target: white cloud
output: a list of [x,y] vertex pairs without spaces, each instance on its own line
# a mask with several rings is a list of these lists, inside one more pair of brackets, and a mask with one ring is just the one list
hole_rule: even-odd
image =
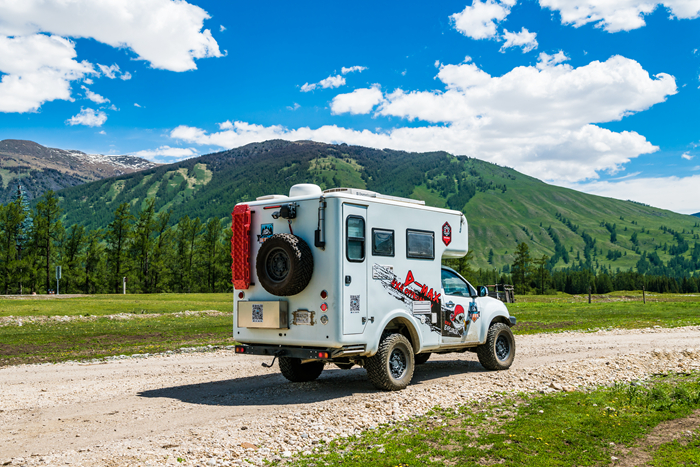
[[165,145],[151,150],[143,150],[133,153],[133,155],[147,159],[156,162],[173,162],[199,156],[199,154],[195,148],[178,148]]
[[103,130],[102,130],[97,133],[101,135],[106,135],[106,132]]
[[[631,200],[644,203],[653,206],[685,214],[691,214],[700,212],[700,174],[686,177],[663,177],[630,179],[617,182],[600,181],[587,183],[570,184],[564,185],[580,191],[602,196],[625,200]],[[679,193],[684,194],[679,197]]]
[[311,83],[313,84],[305,83],[301,88],[301,92],[309,92],[314,90],[318,88],[337,88],[346,84],[346,81],[344,77],[340,75],[336,75],[334,76],[330,76],[324,79],[317,83]]
[[105,98],[102,96],[89,90],[86,86],[81,86],[81,87],[85,92],[87,98],[92,101],[99,104],[110,102],[109,99]]
[[538,47],[538,43],[536,39],[537,34],[533,32],[529,32],[524,26],[520,32],[510,32],[504,28],[503,38],[505,42],[501,48],[502,53],[506,49],[512,47],[521,47],[524,54]]
[[376,87],[336,96],[331,107],[333,113],[370,113],[376,105],[375,116],[395,117],[423,122],[423,126],[398,127],[385,131],[360,131],[329,125],[314,129],[307,128],[289,129],[279,126],[266,127],[243,122],[225,122],[217,133],[209,133],[199,128],[180,126],[171,131],[171,137],[196,144],[233,148],[251,142],[277,138],[291,140],[312,140],[331,143],[343,142],[378,148],[389,148],[417,151],[445,150],[454,154],[471,156],[508,166],[545,180],[570,182],[598,178],[598,171],[615,172],[631,159],[658,149],[637,132],[614,132],[594,125],[601,122],[616,121],[631,113],[642,111],[676,93],[675,79],[666,73],[651,77],[636,61],[615,55],[604,62],[595,61],[577,68],[564,64],[550,65],[540,69],[533,67],[518,67],[499,77],[492,77],[472,63],[441,66],[438,77],[444,84],[445,91],[406,91],[399,89],[385,95]]
[[353,114],[364,114],[368,113],[378,104],[383,101],[383,94],[377,85],[370,88],[366,88],[356,89],[352,92],[335,96],[331,104],[331,112],[334,114],[348,113]]
[[560,51],[553,55],[549,55],[546,53],[542,52],[539,54],[538,61],[536,68],[541,70],[564,62],[571,59],[565,55],[563,51]]
[[107,120],[107,116],[104,112],[100,111],[96,111],[90,108],[81,108],[81,111],[76,115],[67,120],[66,119],[66,124],[73,126],[76,125],[83,125],[93,127],[99,127],[103,125]]
[[126,80],[130,80],[132,77],[131,73],[129,72],[124,72],[120,77],[120,79],[126,81]]
[[341,70],[341,74],[345,74],[353,72],[361,72],[367,69],[367,67],[361,66],[352,66],[347,68],[342,66]]
[[294,111],[301,107],[298,103],[294,103],[294,105],[292,106],[287,106],[287,109],[293,111]]
[[60,37],[41,34],[14,38],[0,36],[0,73],[4,73],[0,82],[0,112],[24,112],[35,111],[45,102],[55,100],[71,100],[70,82],[96,72],[90,63],[76,61],[75,45],[70,41]]
[[662,6],[670,10],[670,16],[679,19],[690,19],[698,17],[700,13],[700,0],[665,0],[661,1],[653,0],[539,0],[540,6],[560,12],[562,24],[568,24],[578,27],[589,23],[593,23],[609,32],[627,31],[645,26],[644,16],[654,11],[658,6]]
[[0,34],[10,36],[21,36],[44,32],[75,38],[90,38],[113,47],[131,49],[139,59],[149,62],[153,68],[180,71],[196,69],[195,59],[223,56],[208,29],[202,30],[203,22],[210,17],[202,8],[182,1],[166,0],[23,0],[0,3]]
[[134,106],[138,108],[142,108],[142,106],[137,103],[134,103]]
[[687,152],[686,152],[680,156],[684,159],[689,161],[693,159],[696,156],[691,155]]
[[515,4],[515,0],[511,0],[499,2],[494,0],[487,0],[483,2],[479,0],[473,0],[472,5],[466,7],[462,12],[456,13],[450,16],[451,21],[456,29],[463,34],[474,39],[485,39],[497,37],[497,23],[505,19],[510,12],[510,7]]
[[120,70],[119,66],[116,64],[114,64],[110,66],[100,64],[96,64],[104,76],[110,79],[115,79]]
[[86,79],[83,79],[83,81],[85,84],[92,85],[94,83],[92,79],[88,78],[84,78]]
[[226,31],[226,27],[225,27],[222,25],[220,25],[220,32],[222,32]]

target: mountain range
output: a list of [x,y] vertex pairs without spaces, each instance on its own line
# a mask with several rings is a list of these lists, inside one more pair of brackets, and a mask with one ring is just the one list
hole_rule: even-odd
[[185,215],[205,220],[215,216],[229,222],[234,204],[268,194],[286,194],[295,183],[316,183],[324,189],[339,187],[357,187],[391,195],[425,200],[427,205],[463,210],[469,222],[469,244],[475,267],[505,271],[512,262],[518,242],[527,242],[533,256],[547,255],[553,268],[586,267],[609,272],[638,268],[642,272],[649,268],[666,266],[692,272],[697,269],[691,246],[700,239],[700,222],[697,217],[684,215],[634,202],[605,198],[551,185],[511,169],[472,158],[454,156],[444,152],[417,153],[355,146],[272,140],[67,188],[59,191],[65,226],[80,222],[90,229],[107,227],[118,204],[129,203],[134,214],[143,208],[149,199],[155,199],[156,211],[172,210],[173,223]]
[[14,199],[17,189],[17,184],[21,184],[30,199],[37,197],[49,189],[54,191],[105,178],[128,174],[141,170],[152,168],[159,165],[139,157],[126,155],[112,156],[89,154],[75,150],[65,150],[46,147],[31,141],[7,139],[0,141],[0,177],[2,181],[0,188],[0,203],[5,203]]

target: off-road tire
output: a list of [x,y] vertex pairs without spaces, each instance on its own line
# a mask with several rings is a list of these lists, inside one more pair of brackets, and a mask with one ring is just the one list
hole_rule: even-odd
[[383,338],[379,345],[379,349],[375,355],[367,359],[365,366],[370,382],[378,389],[389,391],[394,391],[404,389],[411,381],[414,371],[415,366],[413,349],[409,340],[404,336],[400,334],[389,334]]
[[316,380],[320,375],[324,368],[324,362],[320,361],[310,362],[302,364],[300,358],[284,357],[279,357],[279,367],[281,372],[285,378],[292,382],[308,382]]
[[414,356],[414,360],[416,365],[420,365],[426,363],[430,357],[432,353],[420,353],[422,354],[417,354]]
[[310,282],[314,267],[313,255],[307,243],[299,237],[291,234],[275,234],[266,240],[259,249],[256,260],[257,277],[263,288],[270,293],[277,296],[293,296],[304,290]]
[[511,366],[514,360],[516,347],[515,346],[515,340],[512,332],[509,326],[503,323],[495,323],[490,326],[485,343],[477,347],[477,352],[478,360],[485,369],[490,370],[506,370]]

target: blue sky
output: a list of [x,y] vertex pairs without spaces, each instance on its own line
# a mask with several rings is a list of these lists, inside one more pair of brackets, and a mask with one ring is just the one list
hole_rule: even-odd
[[235,2],[151,0],[69,0],[26,0],[22,3],[0,0],[0,138],[30,139],[46,146],[108,154],[135,154],[164,163],[272,138],[303,139],[418,151],[444,150],[509,166],[546,181],[597,194],[634,200],[684,213],[700,212],[700,0],[607,0],[533,0],[414,2],[303,2]]

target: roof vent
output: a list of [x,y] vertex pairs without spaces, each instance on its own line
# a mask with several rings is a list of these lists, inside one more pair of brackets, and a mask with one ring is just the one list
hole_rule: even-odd
[[315,196],[321,196],[323,193],[321,189],[318,185],[312,184],[297,184],[292,186],[289,193],[290,198],[298,197]]

